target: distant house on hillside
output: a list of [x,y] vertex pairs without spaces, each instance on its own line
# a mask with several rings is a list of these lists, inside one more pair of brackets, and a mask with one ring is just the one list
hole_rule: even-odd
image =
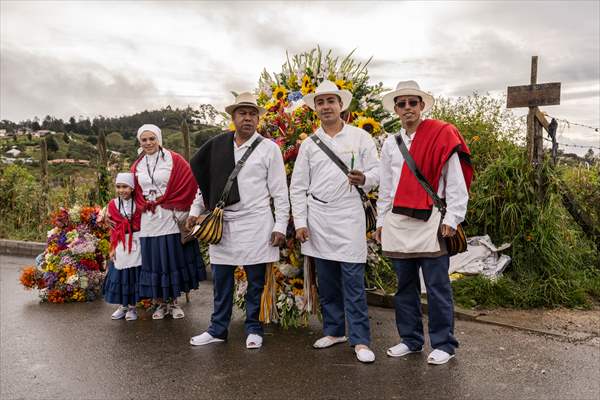
[[14,146],[9,150],[4,153],[13,158],[14,158],[18,157],[22,152]]
[[54,135],[56,132],[48,130],[40,130],[33,132],[33,136],[38,138],[40,137],[44,137],[48,135]]
[[6,129],[0,129],[0,137],[2,137],[2,138],[7,136],[7,132]]
[[16,136],[20,136],[25,135],[32,132],[32,130],[31,129],[26,127],[27,128],[20,128],[16,130],[15,134]]
[[59,164],[72,164],[85,165],[89,165],[91,161],[87,160],[75,159],[53,159],[55,160],[50,160],[49,159],[48,164],[54,165]]

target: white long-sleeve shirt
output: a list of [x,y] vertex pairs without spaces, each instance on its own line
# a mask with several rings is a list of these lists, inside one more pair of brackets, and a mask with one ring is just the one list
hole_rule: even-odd
[[[281,151],[275,143],[264,138],[255,149],[239,172],[237,179],[240,201],[224,208],[224,223],[222,241],[218,244],[209,246],[210,263],[226,265],[247,265],[279,261],[279,249],[270,245],[271,232],[286,233],[290,209],[285,168]],[[260,134],[256,133],[240,147],[234,142],[234,157],[236,164]],[[199,216],[205,209],[202,197],[199,190],[189,213],[193,216]],[[271,197],[273,200],[275,219],[274,222],[270,203]]]
[[[318,146],[312,139],[307,139],[302,142],[295,164],[290,186],[290,198],[293,216],[296,229],[308,227],[310,237],[308,241],[302,244],[302,254],[325,259],[344,262],[365,263],[367,255],[364,212],[361,200],[357,190],[349,185],[348,178],[341,170]],[[378,155],[374,140],[365,130],[345,124],[343,129],[332,138],[320,128],[314,133],[351,169],[361,170],[365,175],[365,184],[361,187],[367,192],[378,185]],[[354,154],[354,165],[351,164]]]
[[[409,150],[414,138],[414,133],[409,137],[403,128],[397,135],[391,135],[386,139],[382,147],[379,175],[380,175],[379,196],[377,203],[378,218],[377,223],[378,228],[383,226],[385,217],[393,208],[393,202],[400,178],[404,162],[404,158],[396,142],[396,136],[400,134]],[[458,155],[454,153],[443,168],[439,183],[437,192],[440,198],[446,198],[446,213],[442,223],[455,229],[464,219],[467,210],[468,194]]]

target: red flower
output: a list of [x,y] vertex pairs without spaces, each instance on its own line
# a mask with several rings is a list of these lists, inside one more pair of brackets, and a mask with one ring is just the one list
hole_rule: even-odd
[[100,268],[99,264],[94,260],[82,259],[79,262],[81,265],[85,267],[85,269],[90,270],[99,270]]
[[64,303],[65,299],[64,300],[63,293],[59,290],[50,290],[48,293],[48,301],[54,303]]
[[284,162],[294,161],[297,157],[299,149],[299,145],[294,145],[286,150],[284,153],[283,158],[284,158]]

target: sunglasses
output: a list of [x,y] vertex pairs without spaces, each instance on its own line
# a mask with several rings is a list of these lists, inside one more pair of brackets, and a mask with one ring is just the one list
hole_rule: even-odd
[[415,107],[421,102],[418,100],[412,100],[404,101],[406,100],[401,100],[395,103],[396,107],[397,107],[401,109],[406,107],[408,102],[408,105],[410,105],[410,107]]

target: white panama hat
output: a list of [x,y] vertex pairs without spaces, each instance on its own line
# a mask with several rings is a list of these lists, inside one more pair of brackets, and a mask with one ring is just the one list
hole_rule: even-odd
[[242,92],[236,96],[234,103],[225,107],[225,111],[229,114],[233,116],[234,111],[238,108],[243,106],[247,106],[255,108],[258,112],[260,117],[261,116],[266,113],[266,109],[259,106],[257,104],[256,96],[249,92]]
[[422,112],[426,112],[431,109],[434,103],[434,99],[432,95],[420,89],[419,85],[413,79],[408,81],[402,81],[397,84],[396,89],[385,94],[382,99],[383,107],[388,111],[395,114],[395,104],[394,99],[399,96],[419,96],[425,104],[424,108]]
[[352,93],[346,89],[340,90],[335,83],[329,80],[323,80],[316,89],[314,93],[311,93],[304,96],[303,99],[305,103],[309,107],[314,110],[315,106],[314,101],[317,96],[328,94],[332,94],[336,95],[340,97],[342,102],[342,106],[341,111],[345,111],[349,107],[352,100]]

